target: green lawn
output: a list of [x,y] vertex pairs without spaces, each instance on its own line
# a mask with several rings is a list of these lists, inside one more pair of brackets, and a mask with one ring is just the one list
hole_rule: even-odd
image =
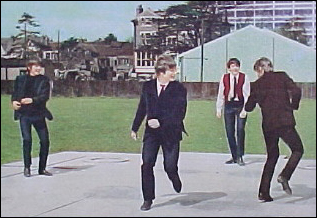
[[[76,98],[54,97],[47,104],[54,116],[54,120],[48,122],[51,144],[50,153],[65,151],[96,151],[115,152],[140,153],[142,141],[143,125],[139,132],[139,141],[130,140],[130,129],[138,103],[138,99],[98,97],[84,97]],[[225,153],[229,153],[226,136],[224,129],[223,119],[217,119],[215,115],[215,101],[197,100],[192,100],[188,102],[188,107],[185,124],[189,137],[184,135],[184,139],[181,144],[181,151]],[[21,160],[21,142],[19,127],[19,123],[13,121],[13,112],[10,105],[10,96],[6,95],[1,95],[1,164]],[[297,129],[303,141],[305,150],[304,158],[316,159],[316,100],[311,100],[305,99],[301,102],[300,110],[295,112],[297,123]],[[261,129],[261,117],[260,110],[257,108],[254,112],[249,114],[246,129],[246,154],[265,154],[265,147]],[[35,130],[33,133],[33,156],[38,157],[38,140]],[[281,153],[286,155],[290,153],[288,149],[281,141]]]

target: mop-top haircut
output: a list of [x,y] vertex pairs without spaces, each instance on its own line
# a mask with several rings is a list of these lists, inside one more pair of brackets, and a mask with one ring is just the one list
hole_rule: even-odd
[[263,57],[259,59],[255,62],[253,69],[254,67],[254,71],[256,71],[256,72],[260,70],[261,69],[263,69],[265,73],[268,72],[272,72],[273,70],[273,65],[271,61],[267,58],[265,57]]
[[165,73],[168,70],[176,67],[176,63],[173,58],[169,55],[163,54],[164,55],[160,55],[157,60],[155,66],[155,71],[157,75],[161,73]]

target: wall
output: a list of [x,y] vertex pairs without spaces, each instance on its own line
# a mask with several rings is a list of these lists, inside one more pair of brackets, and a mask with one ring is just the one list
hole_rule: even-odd
[[[53,85],[52,96],[78,97],[87,96],[101,96],[118,97],[139,98],[141,91],[142,87],[142,83],[135,81],[75,81],[57,80],[52,83]],[[183,83],[187,90],[188,94],[188,99],[216,99],[218,91],[218,82],[187,82]],[[316,83],[296,83],[302,90],[302,97],[307,98],[316,99]],[[1,80],[1,94],[11,94],[13,90],[14,81],[5,81]]]

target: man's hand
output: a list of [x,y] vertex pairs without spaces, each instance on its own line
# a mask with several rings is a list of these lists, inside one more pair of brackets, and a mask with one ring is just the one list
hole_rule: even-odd
[[131,131],[131,137],[132,139],[137,140],[137,133],[133,131]]
[[150,127],[155,129],[156,128],[160,127],[160,124],[158,120],[156,119],[150,119],[149,121],[148,119],[148,124]]
[[21,104],[29,104],[33,103],[33,99],[31,98],[24,98],[22,99],[21,100]]
[[13,101],[12,104],[14,110],[19,110],[21,107],[21,103],[17,101]]
[[247,112],[244,110],[241,111],[239,116],[241,117],[239,118],[246,118]]
[[218,111],[216,114],[217,118],[221,118],[221,111]]

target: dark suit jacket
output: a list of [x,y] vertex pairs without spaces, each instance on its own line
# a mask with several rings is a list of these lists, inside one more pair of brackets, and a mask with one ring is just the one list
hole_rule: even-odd
[[160,137],[166,142],[176,142],[182,140],[182,132],[186,132],[184,127],[183,120],[185,117],[187,105],[187,91],[181,83],[177,81],[173,81],[169,83],[164,92],[158,98],[157,91],[157,80],[153,78],[153,80],[145,82],[143,85],[140,100],[136,114],[133,122],[132,129],[135,132],[137,132],[146,115],[146,121],[150,119],[159,119],[160,127],[156,129],[150,128],[146,122],[145,134],[143,140],[150,134],[160,134]]
[[[35,96],[31,99],[33,99],[33,104],[37,106],[40,112],[39,116],[40,115],[43,116],[50,120],[54,119],[51,113],[46,107],[46,103],[49,99],[50,93],[50,89],[49,78],[43,75],[37,75],[36,78],[34,86],[35,90]],[[26,89],[27,75],[20,75],[22,76],[17,76],[14,86],[14,91],[11,97],[11,101],[18,101],[20,102],[22,98],[25,98],[26,93]],[[14,111],[14,120],[18,120],[21,116],[22,115],[20,111],[22,109],[23,105],[22,105],[21,109],[17,110]]]
[[252,111],[256,105],[257,102],[261,108],[262,116],[262,125],[263,131],[271,131],[283,126],[295,126],[296,124],[295,119],[293,114],[293,110],[297,110],[299,108],[299,104],[301,97],[301,90],[285,72],[267,72],[261,77],[251,85],[251,92],[247,102],[244,109],[248,112]]

